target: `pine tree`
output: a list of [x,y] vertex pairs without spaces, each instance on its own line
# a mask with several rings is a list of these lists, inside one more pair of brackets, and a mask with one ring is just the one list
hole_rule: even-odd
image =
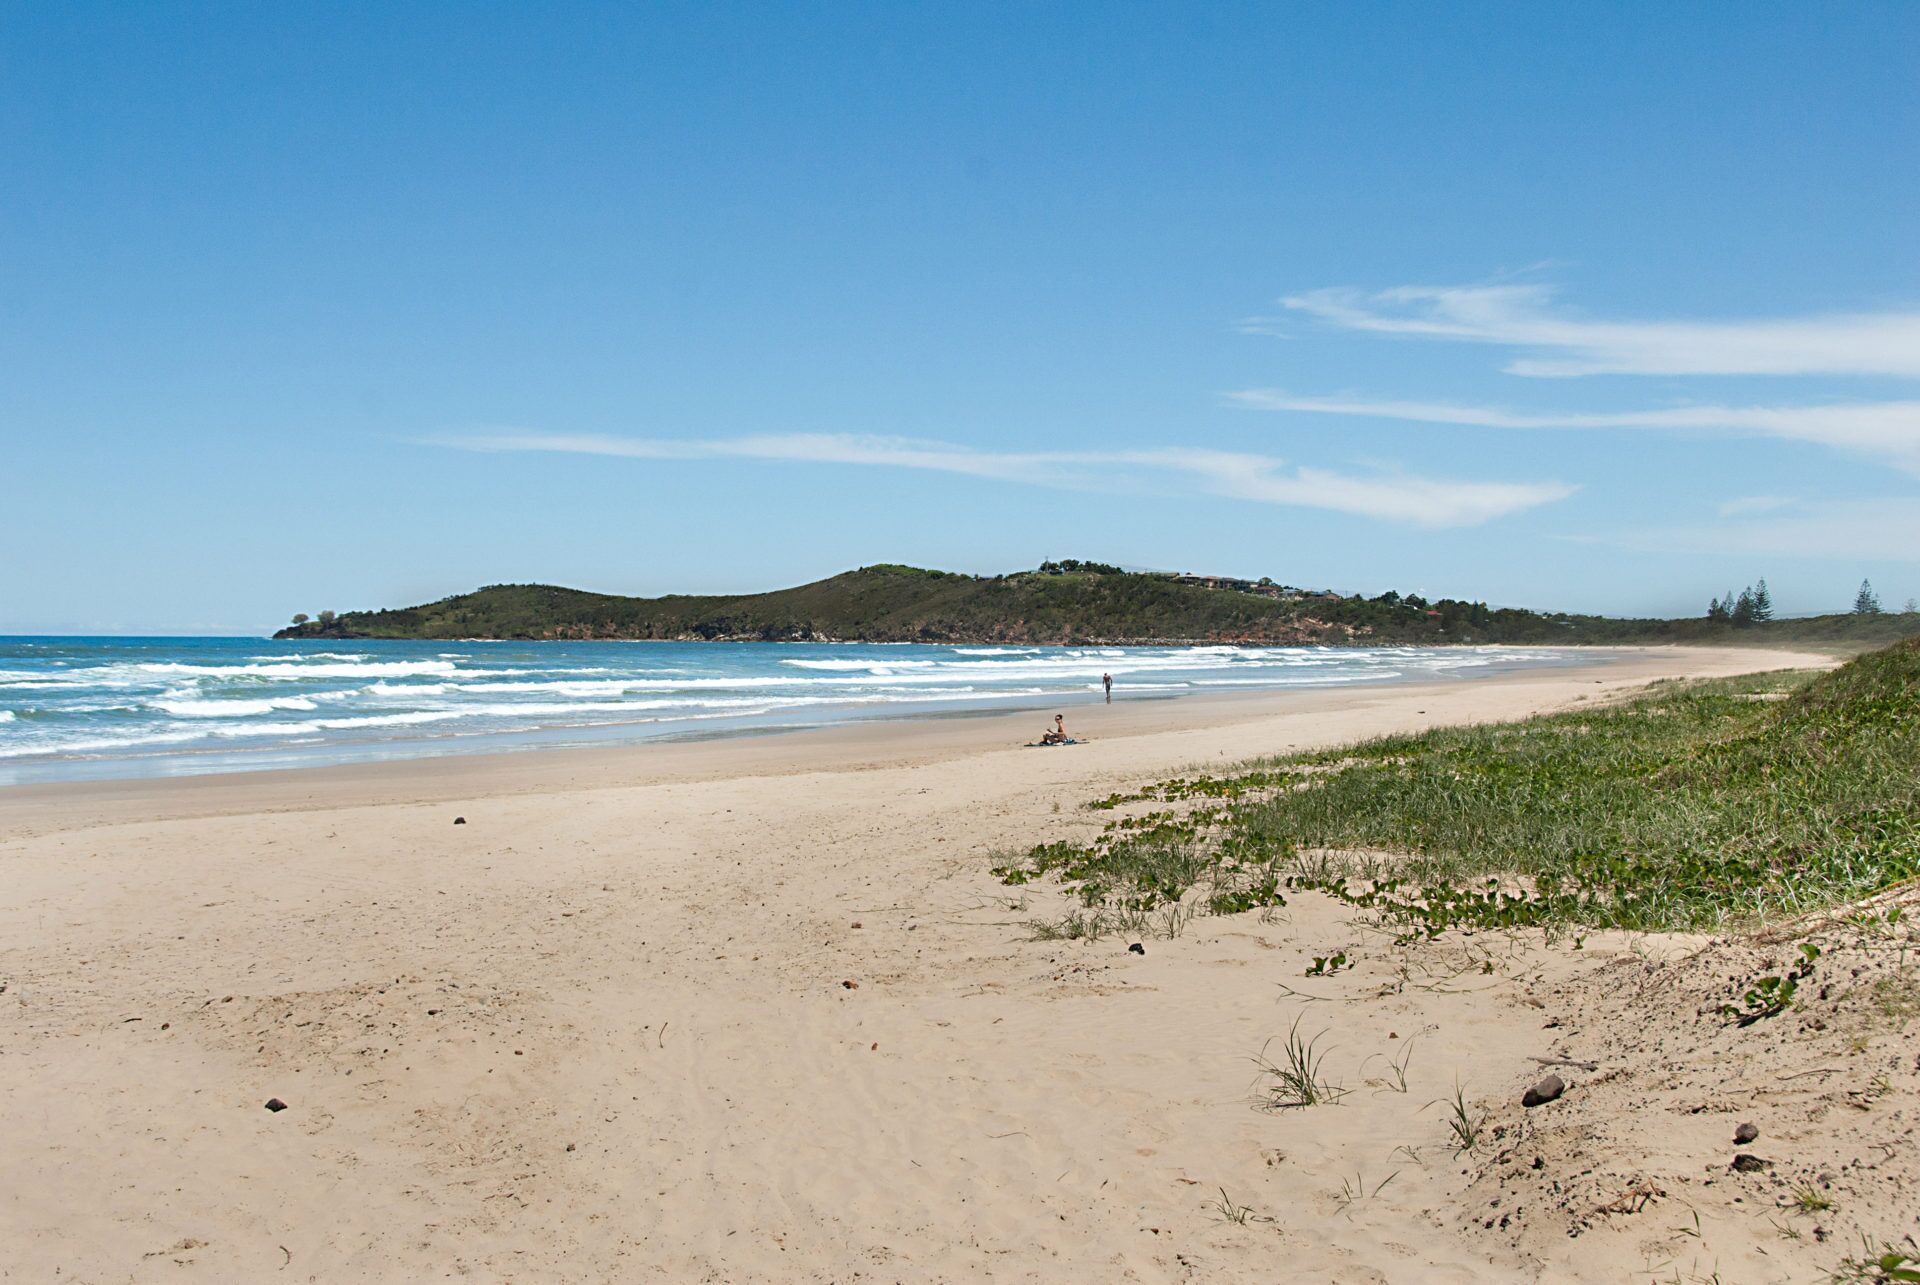
[[1868,580],[1863,579],[1855,600],[1853,608],[1854,614],[1881,614],[1882,610],[1880,603]]
[[1727,609],[1719,597],[1715,597],[1710,600],[1706,613],[1706,620],[1717,622],[1723,622],[1727,619],[1729,614]]
[[1765,581],[1762,577],[1753,589],[1753,607],[1752,618],[1755,623],[1767,621],[1773,618],[1773,608],[1769,592]]
[[1755,622],[1755,600],[1752,587],[1742,590],[1732,609],[1732,622],[1739,627],[1746,627]]

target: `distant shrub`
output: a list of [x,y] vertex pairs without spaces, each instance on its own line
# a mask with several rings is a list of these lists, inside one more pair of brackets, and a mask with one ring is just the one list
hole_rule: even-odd
[[1074,559],[1065,559],[1057,561],[1043,561],[1037,569],[1039,573],[1050,575],[1071,574],[1122,575],[1126,574],[1123,569],[1115,565]]

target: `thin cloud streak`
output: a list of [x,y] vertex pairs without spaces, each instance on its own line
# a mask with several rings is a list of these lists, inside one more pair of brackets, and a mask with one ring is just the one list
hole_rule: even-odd
[[918,469],[1063,489],[1086,489],[1172,481],[1202,493],[1260,503],[1323,509],[1435,529],[1472,526],[1568,497],[1579,488],[1558,482],[1516,483],[1432,479],[1394,475],[1352,476],[1310,467],[1292,467],[1272,456],[1181,448],[1087,452],[988,452],[949,444],[891,437],[835,434],[760,435],[726,439],[661,439],[612,436],[507,432],[436,437],[426,444],[478,452],[544,452],[655,460],[756,460]]
[[1313,290],[1280,300],[1289,310],[1344,329],[1392,335],[1480,343],[1534,350],[1504,366],[1511,374],[1548,378],[1604,374],[1708,375],[1811,375],[1920,376],[1920,309],[1751,320],[1592,320],[1552,309],[1553,290],[1538,284],[1442,287],[1406,286],[1375,292],[1336,288]]
[[1499,408],[1410,401],[1299,397],[1268,388],[1228,393],[1231,403],[1255,409],[1382,418],[1424,423],[1525,430],[1544,429],[1613,429],[1696,430],[1742,433],[1806,442],[1880,459],[1920,477],[1920,401],[1791,406],[1731,406],[1708,405],[1625,412],[1541,414],[1519,413]]
[[1796,507],[1792,513],[1762,519],[1725,521],[1711,525],[1654,528],[1589,538],[1588,542],[1659,554],[1684,553],[1818,559],[1825,558],[1864,562],[1920,563],[1920,497],[1844,501]]

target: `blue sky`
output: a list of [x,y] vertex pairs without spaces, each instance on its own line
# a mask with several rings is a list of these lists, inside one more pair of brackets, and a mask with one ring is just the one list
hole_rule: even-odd
[[540,580],[628,593],[768,589],[878,560],[997,572],[1063,556],[1612,613],[1686,613],[1762,575],[1785,612],[1845,609],[1863,576],[1894,606],[1920,589],[1920,5],[1679,5],[228,5],[9,4],[0,19],[0,462],[0,631],[222,631],[271,629],[293,611],[403,604],[498,581]]

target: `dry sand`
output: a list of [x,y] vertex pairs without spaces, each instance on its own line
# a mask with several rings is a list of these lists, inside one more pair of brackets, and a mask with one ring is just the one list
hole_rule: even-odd
[[[1067,708],[1083,747],[1024,750],[1038,715],[932,720],[704,744],[438,760],[394,766],[0,791],[0,1279],[40,1282],[521,1280],[1126,1281],[1820,1280],[1866,1232],[1887,1241],[1916,1231],[1915,1053],[1897,1018],[1904,957],[1835,944],[1828,1006],[1737,1033],[1699,1010],[1789,945],[1599,936],[1574,944],[1486,934],[1401,950],[1346,908],[1307,893],[1274,915],[1200,919],[1176,941],[1037,943],[1023,926],[1049,895],[1002,887],[986,872],[993,851],[1094,831],[1082,802],[1189,766],[1433,724],[1505,718],[1597,698],[1661,675],[1732,673],[1825,661],[1775,652],[1650,649],[1604,667],[1437,685]],[[1296,1020],[1324,1036],[1328,1072],[1351,1090],[1340,1104],[1277,1114],[1256,1109],[1253,1055]],[[1441,1106],[1459,1084],[1488,1122],[1481,1147],[1456,1155]],[[1571,1058],[1562,1100],[1528,1112],[1517,1103],[1547,1058]],[[1770,1171],[1731,1173],[1734,1125],[1750,1119]],[[1303,977],[1309,957],[1345,947],[1359,964],[1329,980]],[[1799,1182],[1827,1185],[1829,1212],[1781,1207]]]

